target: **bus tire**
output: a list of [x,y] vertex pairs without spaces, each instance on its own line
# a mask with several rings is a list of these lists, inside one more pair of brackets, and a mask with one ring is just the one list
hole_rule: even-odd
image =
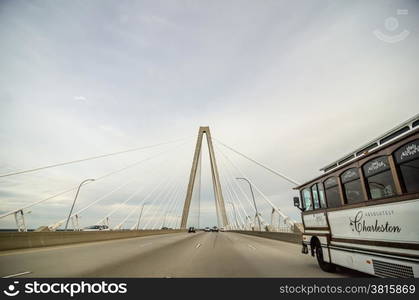
[[324,261],[323,255],[323,251],[321,246],[319,242],[317,242],[315,246],[315,251],[318,264],[321,269],[326,272],[335,272],[336,270],[336,265]]

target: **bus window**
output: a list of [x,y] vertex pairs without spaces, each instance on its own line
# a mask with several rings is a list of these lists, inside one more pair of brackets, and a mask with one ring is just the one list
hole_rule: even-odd
[[369,198],[374,199],[382,198],[391,196],[395,194],[395,189],[394,184],[387,157],[383,156],[369,161],[363,167],[363,171],[367,182],[368,188]]
[[311,210],[313,209],[311,201],[311,196],[310,189],[304,189],[302,192],[303,203],[304,205],[305,211]]
[[326,198],[327,202],[327,207],[332,208],[341,206],[341,202],[338,185],[337,179],[335,177],[331,177],[324,182]]
[[351,168],[343,173],[341,176],[341,180],[343,185],[343,189],[345,194],[345,198],[346,198],[348,204],[358,203],[364,201],[363,197],[360,179],[359,176],[358,169],[356,168]]
[[314,209],[318,209],[320,208],[319,199],[317,188],[317,186],[315,183],[311,188],[313,196],[313,199]]
[[401,178],[402,183],[406,192],[409,193],[419,192],[419,138],[413,141],[406,144],[397,150],[394,155],[399,171]]
[[325,197],[323,184],[321,182],[317,184],[318,190],[320,201],[320,205],[322,208],[326,208],[327,207]]

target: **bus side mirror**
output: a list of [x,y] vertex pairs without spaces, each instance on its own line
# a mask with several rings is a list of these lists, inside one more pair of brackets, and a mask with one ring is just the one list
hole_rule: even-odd
[[294,206],[298,208],[302,211],[303,210],[300,206],[300,201],[299,197],[295,197],[293,198],[294,204]]

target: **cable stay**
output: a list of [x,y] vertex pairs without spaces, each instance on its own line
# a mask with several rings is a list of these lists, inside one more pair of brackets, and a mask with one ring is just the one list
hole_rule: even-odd
[[[96,204],[107,198],[123,188],[133,182],[135,180],[131,180],[131,181],[125,183],[119,186],[102,196],[98,198],[81,209],[71,214],[70,219],[74,218],[78,219],[80,214],[95,204]],[[66,222],[67,218],[65,218],[47,227],[51,230],[55,230],[62,226],[65,222]]]
[[118,155],[136,151],[148,149],[153,148],[160,146],[178,142],[187,139],[186,137],[181,139],[170,141],[156,144],[134,148],[126,150],[110,153],[94,156],[89,157],[75,160],[64,162],[43,166],[25,170],[17,171],[9,173],[4,174],[0,174],[0,178],[7,177],[34,172],[66,165],[74,164],[87,161]]
[[282,173],[271,168],[257,161],[242,153],[223,143],[217,139],[213,137],[211,138],[221,145],[230,150],[241,156],[254,163],[258,165],[272,173],[276,175],[297,186],[301,184],[297,181],[287,176]]
[[[176,178],[174,178],[169,181],[168,182],[167,189],[163,192],[165,193],[160,193],[159,196],[160,199],[166,199],[166,196],[170,194],[176,187]],[[147,228],[154,219],[155,218],[158,211],[158,209],[154,209],[154,211],[152,217],[149,219],[144,227],[144,229]],[[163,200],[159,200],[161,201],[156,201],[156,204],[160,204]],[[150,208],[146,210],[146,212],[150,211]],[[151,226],[148,228],[152,228]],[[155,200],[157,199],[156,197]]]
[[[96,183],[101,180],[134,167],[142,163],[153,159],[182,146],[186,144],[186,142],[177,146],[149,157],[119,169],[110,172],[96,178],[95,177],[95,181],[86,182],[85,186]],[[10,215],[22,212],[28,209],[44,202],[50,200],[68,193],[77,189],[79,185],[78,184],[70,188],[64,190],[46,198],[39,200],[29,204],[17,209],[15,209],[0,215],[0,219],[1,219]]]
[[95,223],[96,225],[103,224],[110,226],[109,225],[109,218],[127,203],[140,193],[145,188],[142,186],[140,186],[137,190],[130,195],[126,200],[121,203],[109,213],[104,217]]
[[[168,180],[163,180],[151,190],[151,192],[146,195],[137,206],[137,210],[140,211],[141,207],[146,204],[148,203],[144,202],[149,199],[154,193],[156,191],[161,188],[164,184],[166,182],[167,184]],[[117,225],[120,227],[124,224],[122,223],[121,223]],[[138,222],[138,229],[140,224]],[[139,222],[141,221],[140,219]]]
[[[224,168],[223,168],[230,177],[230,181],[225,180],[227,184],[227,189],[231,191],[235,194],[236,198],[240,204],[241,207],[245,214],[245,219],[247,220],[251,219],[250,215],[246,212],[240,199],[232,186],[230,182],[233,181],[244,196],[248,201],[250,206],[255,212],[256,214],[256,210],[253,204],[248,197],[241,187],[234,178],[230,172],[228,167],[227,164],[225,164],[223,160],[220,160],[223,165]],[[262,223],[260,224],[265,223],[263,218],[261,214],[260,214],[253,216],[256,218],[258,217]],[[229,159],[225,156],[225,154],[220,151],[216,145],[217,152],[218,150],[223,155],[225,159]],[[255,225],[250,225],[253,227]],[[253,223],[254,224],[255,220]]]
[[[266,202],[274,209],[288,222],[293,226],[295,225],[295,221],[293,220],[289,217],[282,213],[282,211],[272,203],[264,193],[259,189],[257,185],[256,185],[242,172],[240,168],[233,163],[228,157],[229,156],[225,156],[230,163],[243,177],[247,178],[252,185],[259,193]],[[224,152],[222,150],[218,148],[221,154],[222,153]]]
[[155,222],[151,228],[154,229],[158,229],[159,226],[158,225],[160,221],[160,220],[163,216],[163,221],[161,227],[164,227],[167,215],[167,212],[169,208],[172,204],[176,198],[181,188],[180,189],[180,185],[176,185],[176,187],[173,192],[169,194],[167,203],[164,205],[163,209],[159,210],[163,213],[157,218],[156,216],[156,220]]
[[[243,210],[245,218],[245,220],[247,215],[248,217],[248,215],[241,202],[237,194],[233,188],[230,182],[228,181],[227,180],[223,173],[221,171],[220,175],[222,180],[223,178],[224,182],[224,185],[230,196],[230,199],[233,206],[235,201],[234,202],[233,194],[233,192],[235,196],[240,205],[239,205],[242,210]],[[238,212],[237,212],[241,221],[243,227],[245,226],[245,222],[239,209]],[[226,170],[228,169],[224,168],[222,169],[228,171]],[[236,218],[233,219],[236,220]],[[234,206],[233,209],[234,211]]]
[[[140,191],[144,190],[144,187],[142,186],[138,189],[133,193],[124,201],[121,203],[114,209],[106,215],[101,219],[95,223],[96,225],[103,224],[110,226],[109,225],[109,217],[115,213],[117,211],[124,205],[132,199],[137,195],[138,195]],[[168,158],[166,158],[164,162],[162,164],[164,165],[168,160]],[[155,174],[158,172],[154,172]],[[148,175],[150,175],[149,173]]]

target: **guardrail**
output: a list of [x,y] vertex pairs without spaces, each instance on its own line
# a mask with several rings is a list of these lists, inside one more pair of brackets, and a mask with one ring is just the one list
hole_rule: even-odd
[[43,232],[0,232],[0,251],[18,249],[53,246],[70,244],[91,242],[138,237],[153,235],[176,233],[185,232],[185,230],[121,230],[117,231],[65,231]]
[[287,242],[296,243],[300,244],[302,241],[302,235],[301,233],[281,232],[273,232],[253,231],[232,231],[238,233],[256,236],[271,239],[278,240]]

